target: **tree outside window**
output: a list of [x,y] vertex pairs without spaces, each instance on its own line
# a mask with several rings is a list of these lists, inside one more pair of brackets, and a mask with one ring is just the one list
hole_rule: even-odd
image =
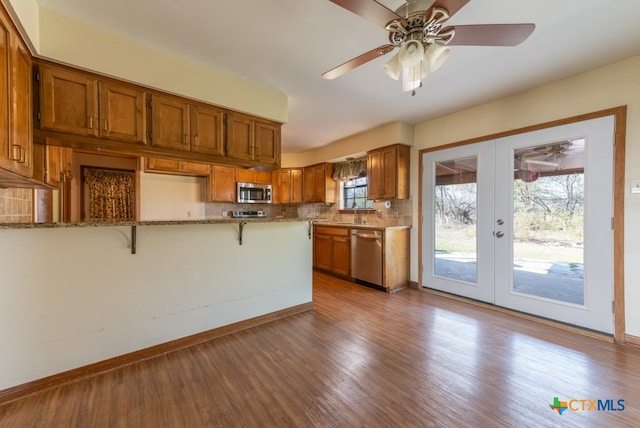
[[367,177],[361,177],[348,180],[344,183],[343,196],[345,210],[355,208],[359,209],[372,208],[373,204],[373,200],[367,200]]

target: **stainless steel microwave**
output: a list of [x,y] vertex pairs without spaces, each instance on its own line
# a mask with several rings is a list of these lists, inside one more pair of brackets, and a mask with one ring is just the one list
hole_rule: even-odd
[[272,186],[269,184],[237,182],[237,203],[272,203]]

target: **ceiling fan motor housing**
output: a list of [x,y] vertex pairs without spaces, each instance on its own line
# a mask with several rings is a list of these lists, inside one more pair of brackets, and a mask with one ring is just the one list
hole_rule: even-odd
[[453,31],[448,31],[441,33],[443,23],[450,18],[448,10],[438,7],[432,8],[430,17],[426,14],[430,7],[433,1],[416,0],[409,2],[398,9],[396,13],[404,18],[390,21],[385,28],[389,31],[389,40],[394,46],[399,47],[412,40],[418,41],[424,45],[428,44],[432,44],[438,41],[446,44],[453,36]]

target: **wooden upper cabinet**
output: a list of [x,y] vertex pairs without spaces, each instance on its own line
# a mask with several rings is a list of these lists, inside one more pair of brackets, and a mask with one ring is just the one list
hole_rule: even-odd
[[47,144],[34,144],[34,173],[33,178],[54,187],[59,188],[62,183],[72,179],[72,161],[73,151],[71,148]]
[[290,169],[291,179],[291,185],[290,198],[289,203],[303,203],[303,173],[302,169]]
[[144,167],[144,171],[148,173],[159,173],[175,175],[192,176],[208,177],[210,173],[210,165],[205,163],[183,161],[170,159],[158,158],[145,158],[143,165]]
[[303,202],[303,173],[302,169],[294,168],[287,168],[285,169],[280,169],[273,172],[273,180],[275,203],[299,203]]
[[265,184],[272,184],[272,179],[270,171],[266,171],[249,169],[237,168],[236,171],[236,180],[240,182],[256,183]]
[[303,202],[307,203],[318,202],[322,202],[335,203],[337,199],[337,183],[333,176],[334,165],[330,163],[323,163],[303,168]]
[[41,88],[41,127],[45,129],[84,136],[98,136],[98,80],[84,73],[75,72],[62,68],[43,66],[40,74]]
[[236,114],[227,114],[227,144],[226,148],[227,156],[238,159],[249,160],[254,160],[254,143],[253,120],[248,116]]
[[410,147],[404,145],[399,144],[391,146],[385,147],[369,152],[367,159],[367,193],[369,199],[409,199],[410,195],[409,182],[410,152]]
[[31,57],[26,47],[4,14],[0,14],[0,168],[21,176],[30,178],[33,174],[32,108]]
[[15,162],[15,171],[19,174],[30,178],[33,173],[33,126],[32,103],[32,64],[31,55],[22,41],[15,32],[12,38],[11,58],[12,62],[12,110],[11,135],[13,148],[19,147],[20,153]]
[[219,156],[224,156],[224,111],[213,106],[198,104],[193,104],[191,107],[191,119],[190,123],[191,131],[191,151],[201,153]]
[[236,202],[236,169],[233,167],[214,165],[211,168],[211,172],[208,183],[209,187],[209,195],[208,202]]
[[99,86],[99,116],[100,136],[120,141],[131,143],[146,144],[147,138],[145,114],[145,92],[132,86],[109,82],[100,81]]
[[256,162],[275,166],[279,165],[280,159],[280,150],[281,144],[280,125],[278,124],[256,119],[249,116],[237,113],[228,113],[226,122],[227,126],[227,136],[226,153],[229,158]]
[[152,97],[152,136],[151,145],[170,149],[186,151],[190,150],[190,105],[185,101],[177,97],[158,95],[154,94]]
[[[66,144],[81,148],[85,145],[92,150],[101,147],[135,154],[137,149],[131,144],[152,146],[136,152],[141,156],[172,157],[197,162],[220,163],[243,167],[264,167],[271,169],[279,167],[281,152],[281,124],[246,114],[232,112],[214,105],[154,90],[148,90],[140,86],[45,61],[37,61],[39,70],[37,74],[40,88],[35,101],[38,106],[38,129],[36,133],[39,143],[43,138],[56,137],[54,133],[73,134],[76,138],[64,140]],[[105,140],[96,142],[96,137]]]
[[265,163],[272,164],[279,164],[280,150],[280,126],[256,120],[254,123],[254,132],[255,140],[254,144],[255,160]]
[[86,73],[73,71],[65,68],[43,65],[40,74],[41,96],[41,128],[49,130],[77,135],[99,137],[128,143],[145,144],[147,135],[146,128],[145,92],[134,86],[110,81],[101,81]]
[[221,109],[207,105],[189,102],[180,98],[153,94],[151,103],[152,113],[152,146],[182,151],[196,152],[209,155],[224,156],[224,125],[223,121],[224,113]]
[[10,120],[9,121],[11,106],[11,63],[10,59],[11,32],[9,24],[2,13],[0,16],[0,167],[7,170],[13,170],[15,161],[13,159],[11,139]]

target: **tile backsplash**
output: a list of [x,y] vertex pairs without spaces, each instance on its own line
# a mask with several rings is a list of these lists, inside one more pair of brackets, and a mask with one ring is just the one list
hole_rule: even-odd
[[10,188],[4,189],[0,188],[0,223],[29,223],[33,221],[33,190],[31,189]]
[[[205,208],[205,218],[217,218],[222,217],[224,213],[236,210],[261,210],[266,212],[267,216],[272,218],[278,216],[289,218],[301,217],[306,218],[322,217],[335,222],[353,223],[356,215],[352,213],[340,213],[336,204],[317,203],[307,204],[246,204],[224,203],[206,203]],[[391,200],[389,209],[385,207],[385,201],[374,202],[372,211],[358,213],[358,219],[366,224],[371,224],[388,226],[405,225],[412,226],[412,200]]]

